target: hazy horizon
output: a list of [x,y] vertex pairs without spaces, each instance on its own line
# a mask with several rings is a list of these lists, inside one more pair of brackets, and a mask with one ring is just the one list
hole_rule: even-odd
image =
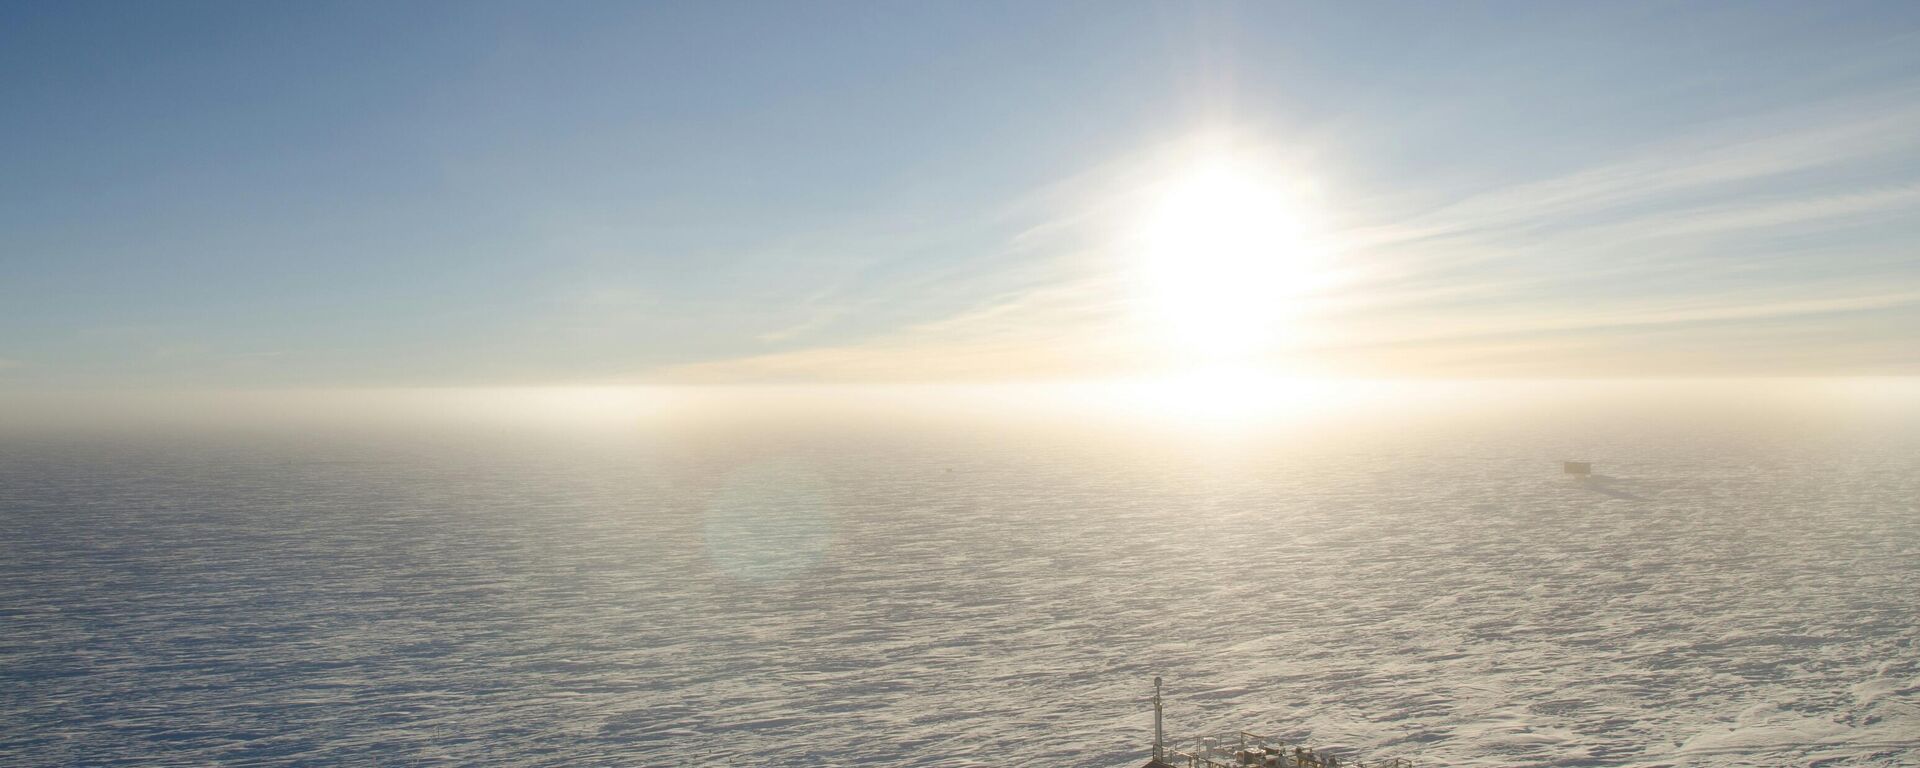
[[132,426],[243,426],[313,428],[345,424],[373,426],[388,418],[400,425],[486,425],[583,431],[639,430],[676,423],[697,423],[724,414],[778,419],[802,416],[826,423],[838,418],[976,417],[1112,423],[1115,429],[1151,428],[1209,432],[1255,431],[1290,422],[1382,418],[1411,409],[1443,407],[1463,411],[1569,405],[1582,402],[1690,407],[1703,412],[1749,412],[1764,420],[1767,408],[1883,408],[1920,405],[1920,377],[1461,378],[1216,377],[1204,373],[1127,379],[917,383],[283,388],[0,391],[0,430],[25,427],[108,426],[120,419]]

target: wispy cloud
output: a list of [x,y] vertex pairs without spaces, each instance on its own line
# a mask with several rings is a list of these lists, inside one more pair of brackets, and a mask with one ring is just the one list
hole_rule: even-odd
[[1348,234],[1354,246],[1365,248],[1475,234],[1522,232],[1611,217],[1630,218],[1649,213],[1665,213],[1743,193],[1742,185],[1838,167],[1920,149],[1920,112],[1906,100],[1875,99],[1823,109],[1815,116],[1798,113],[1772,115],[1697,129],[1688,135],[1638,150],[1617,160],[1559,176],[1497,188],[1445,203],[1431,210]]
[[[1920,314],[1920,293],[1904,289],[1920,277],[1912,266],[1913,211],[1920,202],[1913,161],[1920,158],[1920,110],[1871,101],[1825,112],[1825,123],[1799,115],[1713,127],[1613,162],[1564,175],[1482,192],[1417,214],[1342,233],[1355,278],[1322,318],[1329,338],[1320,353],[1350,362],[1368,352],[1377,360],[1389,349],[1413,371],[1436,366],[1455,371],[1487,356],[1487,345],[1502,344],[1500,371],[1524,368],[1535,374],[1596,367],[1589,351],[1599,340],[1656,332],[1724,339],[1731,326],[1766,327],[1781,346],[1774,358],[1819,359],[1822,349],[1791,349],[1798,340],[1774,327],[1780,320],[1819,317],[1857,325],[1863,345],[1878,347],[1881,360],[1862,366],[1862,343],[1833,356],[1834,371],[1914,367],[1910,352],[1877,336],[1877,318],[1889,312]],[[1605,364],[1617,373],[1750,367],[1746,372],[1767,373],[1767,360],[1727,353],[1731,346],[1699,345],[1691,359],[1666,359],[1650,347],[1638,359],[1628,351],[1608,355]]]
[[[1920,207],[1920,112],[1903,99],[1874,98],[1693,128],[1671,139],[1555,176],[1511,183],[1409,210],[1342,209],[1348,228],[1332,233],[1345,282],[1307,308],[1314,341],[1285,353],[1327,371],[1508,374],[1770,373],[1775,370],[1920,371],[1911,351],[1881,331],[1889,313],[1920,318],[1912,211]],[[818,328],[865,312],[862,305],[812,296],[807,318],[759,337],[786,347],[767,353],[674,366],[653,372],[669,380],[918,379],[1128,374],[1157,363],[1139,342],[1114,232],[1127,226],[1125,196],[1161,169],[1152,152],[1037,189],[1019,204],[1051,213],[1006,237],[992,258],[885,287],[894,297],[946,292],[950,312],[847,342],[796,345]],[[1755,347],[1769,337],[1781,345],[1769,357]],[[967,271],[991,264],[991,275]]]

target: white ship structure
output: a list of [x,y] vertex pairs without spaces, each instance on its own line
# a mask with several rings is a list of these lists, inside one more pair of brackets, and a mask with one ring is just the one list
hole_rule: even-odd
[[1152,758],[1143,768],[1415,768],[1411,761],[1401,758],[1366,760],[1341,756],[1277,738],[1241,731],[1230,737],[1201,739],[1184,746],[1171,743],[1165,738],[1161,677],[1154,677],[1154,737]]

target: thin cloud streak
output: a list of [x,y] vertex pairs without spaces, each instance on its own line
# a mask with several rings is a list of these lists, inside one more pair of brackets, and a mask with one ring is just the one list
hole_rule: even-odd
[[[1788,114],[1764,121],[1793,128],[1770,131],[1760,124],[1721,125],[1610,164],[1482,192],[1396,221],[1366,224],[1366,211],[1341,212],[1361,225],[1333,233],[1345,282],[1307,307],[1320,341],[1283,354],[1322,361],[1316,368],[1338,373],[1363,351],[1404,356],[1406,365],[1364,365],[1413,375],[1471,370],[1476,348],[1504,338],[1575,337],[1648,331],[1684,333],[1707,325],[1914,311],[1920,292],[1888,289],[1887,274],[1841,274],[1813,281],[1785,274],[1836,255],[1887,263],[1898,244],[1837,242],[1818,250],[1754,260],[1788,237],[1899,223],[1920,201],[1920,184],[1900,178],[1863,187],[1843,174],[1834,183],[1808,183],[1808,178],[1853,169],[1920,151],[1920,111],[1869,100],[1823,123]],[[770,377],[898,379],[1128,375],[1161,363],[1136,340],[1116,235],[1130,209],[1123,201],[1157,167],[1146,153],[1038,190],[1026,200],[1059,208],[1059,214],[1013,234],[1001,254],[1026,274],[968,308],[864,341],[677,366],[654,372],[667,380],[737,380]],[[1549,373],[1577,359],[1540,341],[1495,368],[1498,372]],[[1625,354],[1612,361],[1621,375],[1674,368],[1677,361],[1650,355],[1643,366]],[[1868,368],[1905,370],[1915,364],[1882,344],[1886,359]],[[1856,344],[1837,365],[1857,367],[1865,355]],[[939,290],[938,277],[899,290]],[[809,325],[768,338],[792,340]],[[1718,370],[1721,363],[1703,358],[1694,367]]]

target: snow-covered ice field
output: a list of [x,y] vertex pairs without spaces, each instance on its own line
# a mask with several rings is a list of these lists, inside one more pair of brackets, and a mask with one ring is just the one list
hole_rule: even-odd
[[[0,763],[12,766],[269,764],[586,766],[711,764],[1120,767],[1145,761],[1151,676],[1167,677],[1169,729],[1179,736],[1255,729],[1360,756],[1403,756],[1431,766],[1920,765],[1920,426],[1911,403],[1815,404],[1753,404],[1698,418],[1624,407],[1533,407],[1518,415],[1415,419],[1391,428],[1323,423],[1230,434],[1063,430],[985,421],[835,431],[749,424],[618,438],[496,432],[371,436],[272,433],[0,435]],[[1593,458],[1593,480],[1563,478],[1557,459]]]

